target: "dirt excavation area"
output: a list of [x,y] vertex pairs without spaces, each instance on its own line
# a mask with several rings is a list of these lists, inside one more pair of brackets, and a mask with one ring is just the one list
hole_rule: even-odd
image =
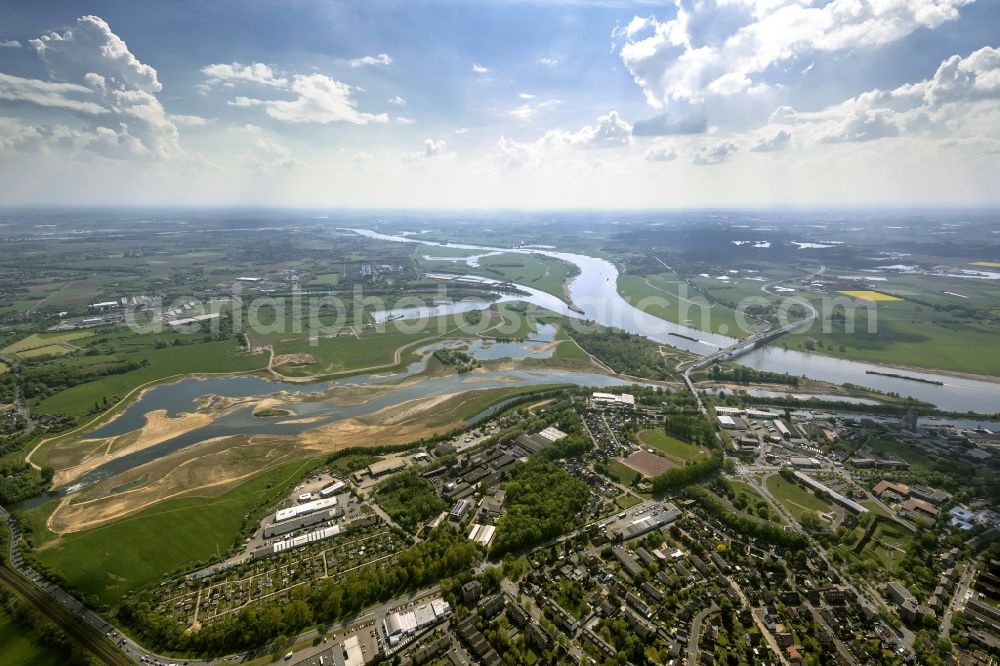
[[57,469],[53,482],[54,487],[69,485],[83,475],[112,460],[150,447],[183,434],[206,426],[219,416],[234,410],[236,406],[213,413],[187,413],[168,419],[166,410],[156,410],[146,414],[146,424],[138,431],[119,436],[100,439],[83,439],[65,443],[48,450],[46,462]]
[[462,395],[445,395],[416,400],[383,409],[360,419],[346,419],[321,426],[293,436],[238,435],[213,439],[182,449],[99,482],[65,498],[50,516],[46,525],[51,531],[61,534],[85,530],[118,520],[169,499],[185,497],[217,497],[242,482],[285,463],[323,456],[342,449],[367,446],[404,444],[452,430],[464,422],[460,419],[443,418],[461,408]]

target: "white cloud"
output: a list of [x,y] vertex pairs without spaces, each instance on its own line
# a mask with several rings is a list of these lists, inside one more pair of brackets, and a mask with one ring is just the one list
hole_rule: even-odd
[[535,94],[527,93],[523,92],[518,94],[518,97],[523,100],[531,100],[535,98],[536,96]]
[[264,104],[264,100],[255,99],[244,96],[237,96],[231,100],[227,101],[227,105],[239,107],[243,107],[260,106]]
[[783,151],[789,148],[791,144],[791,133],[786,130],[779,130],[774,136],[761,138],[749,149],[753,152],[776,152]]
[[397,106],[405,106],[408,101],[404,98],[397,95],[387,100],[388,103]]
[[285,87],[289,81],[283,76],[277,76],[270,66],[262,63],[253,63],[246,65],[236,62],[228,64],[214,64],[204,67],[200,70],[207,78],[206,83],[210,85],[222,83],[245,82],[280,87]]
[[425,149],[424,153],[426,158],[438,157],[448,153],[448,148],[447,143],[443,140],[439,140],[427,139],[425,142]]
[[477,63],[474,63],[471,68],[471,71],[477,74],[487,74],[490,70],[488,68]]
[[258,134],[254,138],[250,153],[251,159],[263,173],[270,174],[296,167],[303,166],[302,162],[293,157],[290,149],[286,146],[282,145],[267,137]]
[[429,138],[424,141],[424,149],[418,152],[408,153],[403,156],[404,161],[413,162],[423,162],[433,160],[442,160],[446,158],[450,160],[456,157],[455,153],[449,150],[446,140],[437,140]]
[[287,89],[297,96],[292,100],[261,100],[246,98],[236,98],[232,104],[239,106],[264,105],[266,114],[278,120],[293,123],[322,123],[345,122],[355,124],[366,124],[370,122],[388,122],[388,114],[372,114],[358,111],[352,93],[352,87],[322,74],[294,75]]
[[825,143],[865,142],[888,137],[896,137],[902,133],[893,111],[886,109],[870,109],[852,112],[839,123],[819,135],[819,141]]
[[556,153],[569,149],[606,148],[624,147],[632,142],[632,127],[625,121],[621,119],[616,111],[612,111],[598,118],[594,126],[587,125],[574,132],[563,130],[550,130],[533,142],[521,142],[502,136],[496,146],[496,151],[493,156],[503,166],[511,169],[537,166],[547,159],[551,153]]
[[513,117],[522,122],[527,123],[533,122],[537,114],[540,112],[551,110],[557,107],[561,104],[561,100],[552,99],[534,103],[527,103],[513,109],[508,113]]
[[665,143],[658,143],[649,147],[643,156],[647,161],[664,162],[674,161],[678,156],[677,152],[671,144]]
[[177,114],[169,114],[168,119],[178,125],[193,126],[203,126],[208,123],[207,119],[197,115]]
[[497,143],[497,159],[503,167],[510,169],[528,168],[538,166],[544,158],[544,152],[540,142],[520,142],[501,136]]
[[985,120],[1000,98],[1000,49],[985,47],[963,57],[955,55],[942,62],[932,78],[886,90],[874,89],[818,111],[800,112],[790,106],[781,106],[770,116],[769,124],[786,129],[797,125],[810,127],[812,142],[827,143],[863,142],[908,135],[923,135],[929,138],[963,138],[998,134],[998,123]]
[[611,111],[609,114],[599,117],[595,126],[585,126],[576,132],[558,131],[550,131],[541,138],[543,142],[552,145],[565,145],[575,147],[591,148],[612,147],[626,145],[631,142],[632,126],[622,119],[616,111]]
[[74,27],[61,34],[54,32],[29,41],[41,59],[46,63],[53,79],[65,81],[83,81],[88,73],[94,73],[114,80],[119,90],[137,90],[149,93],[161,92],[162,88],[154,68],[139,61],[129,50],[125,42],[112,32],[109,25],[102,19],[96,16],[84,16],[79,19]]
[[395,119],[397,123],[405,125],[412,125],[416,123],[416,120],[408,117],[401,116],[397,116]]
[[51,80],[45,81],[0,74],[0,99],[48,107],[66,114],[67,123],[38,130],[49,147],[62,147],[79,155],[87,151],[111,158],[127,159],[139,156],[167,158],[181,155],[177,127],[155,95],[163,89],[154,68],[138,60],[104,20],[95,16],[84,16],[63,33],[53,32],[29,41],[47,68]]
[[13,101],[28,102],[42,106],[64,109],[89,114],[99,114],[106,113],[107,109],[101,105],[78,97],[95,98],[94,89],[79,84],[44,81],[35,79],[28,79],[0,73],[0,99]]
[[19,48],[23,45],[17,40],[0,40],[0,48]]
[[351,160],[356,163],[365,163],[370,162],[374,160],[374,157],[371,153],[363,152],[353,154]]
[[652,106],[659,108],[674,100],[701,101],[706,94],[733,95],[755,87],[753,77],[762,75],[771,66],[805,54],[820,52],[836,52],[881,46],[902,38],[921,28],[933,28],[957,18],[959,8],[974,0],[835,0],[822,4],[799,0],[675,0],[677,16],[662,22],[653,17],[635,17],[626,27],[615,29],[614,38],[621,40],[620,57]]
[[715,165],[723,163],[727,161],[736,153],[738,149],[735,143],[729,142],[724,142],[718,144],[702,147],[696,154],[693,159],[693,163],[697,165]]
[[556,66],[559,62],[557,59],[544,57],[540,58],[536,61],[539,64],[550,67]]
[[368,66],[388,66],[393,62],[391,57],[385,53],[381,53],[375,56],[366,56],[350,60],[349,63],[351,67],[356,68]]

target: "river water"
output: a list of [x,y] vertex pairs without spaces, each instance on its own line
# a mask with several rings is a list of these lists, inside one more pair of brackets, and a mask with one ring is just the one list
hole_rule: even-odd
[[[529,296],[516,297],[567,316],[592,320],[602,325],[618,328],[704,356],[734,343],[735,339],[671,323],[640,311],[622,298],[617,291],[618,270],[610,261],[585,255],[540,249],[503,248],[455,243],[444,243],[384,234],[365,229],[352,229],[355,233],[374,239],[486,252],[536,253],[577,265],[580,272],[570,285],[570,296],[574,304],[584,311],[581,315],[551,295],[519,285]],[[926,401],[942,409],[992,414],[1000,411],[1000,382],[983,381],[927,372],[896,370],[899,374],[943,383],[939,385],[865,373],[893,371],[891,367],[772,347],[757,348],[738,359],[739,364],[765,371],[791,374],[837,384],[851,383],[885,392],[892,392]],[[395,312],[406,317],[419,315],[415,310],[403,309]],[[682,338],[670,333],[679,333],[695,340]],[[514,300],[508,296],[503,296],[501,300]],[[446,307],[439,314],[449,314]]]

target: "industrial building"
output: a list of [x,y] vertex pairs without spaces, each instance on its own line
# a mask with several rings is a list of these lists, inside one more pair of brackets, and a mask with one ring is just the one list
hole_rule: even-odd
[[336,506],[337,502],[335,497],[329,498],[322,498],[277,511],[274,517],[274,524],[279,523],[319,511],[330,509]]
[[323,528],[300,536],[277,541],[271,545],[257,549],[251,554],[254,560],[259,559],[307,545],[329,539],[340,534],[341,530],[337,524],[329,527]]
[[388,637],[390,644],[395,645],[404,636],[409,635],[439,622],[449,615],[451,611],[450,605],[443,599],[439,598],[427,603],[419,605],[411,611],[404,613],[394,612],[386,617],[383,621],[384,634]]
[[634,395],[626,393],[619,394],[615,394],[600,392],[594,392],[591,399],[593,406],[606,406],[619,407],[629,409],[635,409],[635,404]]
[[718,416],[718,420],[723,429],[736,429],[739,427],[735,421],[731,416],[726,415]]
[[814,490],[819,490],[828,494],[831,499],[854,513],[863,514],[870,512],[867,508],[831,489],[801,472],[795,471],[794,475],[807,486]]
[[293,532],[297,530],[335,520],[339,515],[339,509],[335,508],[330,510],[317,512],[265,526],[263,533],[263,538],[270,538]]
[[400,471],[405,468],[406,464],[402,459],[386,459],[369,465],[366,468],[367,473],[374,479],[384,475]]
[[563,432],[554,427],[548,427],[537,433],[529,435],[521,435],[515,439],[515,443],[526,455],[531,455],[539,452],[553,443],[567,437],[566,433]]
[[320,497],[324,498],[329,497],[340,491],[345,488],[346,488],[346,484],[342,481],[338,481],[334,483],[321,489],[319,492]]
[[656,529],[666,526],[678,518],[682,513],[674,506],[668,504],[662,509],[651,512],[624,524],[619,523],[612,527],[610,535],[612,539],[627,541],[644,535]]
[[471,507],[471,503],[466,499],[460,499],[453,507],[449,514],[449,520],[456,522],[461,522]]
[[495,526],[489,525],[473,524],[469,534],[468,539],[479,543],[488,548],[491,541],[494,536],[496,530]]

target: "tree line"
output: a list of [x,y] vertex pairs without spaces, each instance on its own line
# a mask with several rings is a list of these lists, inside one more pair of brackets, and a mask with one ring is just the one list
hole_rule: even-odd
[[777,524],[753,518],[749,516],[732,511],[724,502],[702,486],[692,486],[686,489],[686,495],[697,502],[707,513],[738,533],[761,540],[768,543],[794,549],[805,548],[808,544],[807,538],[801,533],[788,530]]

